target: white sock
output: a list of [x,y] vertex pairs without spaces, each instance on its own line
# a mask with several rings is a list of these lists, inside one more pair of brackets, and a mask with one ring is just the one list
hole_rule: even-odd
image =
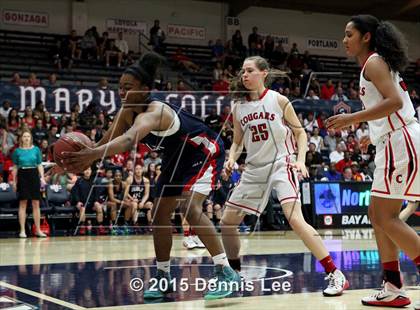
[[170,271],[170,260],[166,261],[160,261],[162,262],[156,261],[157,265],[157,269],[161,270],[166,273],[169,273]]
[[217,265],[229,266],[229,263],[227,257],[225,253],[222,253],[217,255],[213,257],[212,257],[214,264]]

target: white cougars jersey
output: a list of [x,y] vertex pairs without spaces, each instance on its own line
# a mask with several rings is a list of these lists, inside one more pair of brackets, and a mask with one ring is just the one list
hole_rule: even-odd
[[283,157],[294,153],[296,149],[296,144],[291,129],[286,126],[283,119],[283,111],[279,104],[279,100],[280,94],[274,91],[266,89],[257,101],[246,101],[235,104],[234,109],[235,117],[239,122],[244,133],[244,143],[247,153],[246,163],[256,166],[261,166],[270,164]]
[[[389,116],[374,120],[368,122],[369,126],[370,139],[375,146],[378,143],[381,137],[388,133],[407,125],[415,120],[415,112],[405,84],[398,72],[393,72],[392,70],[391,74],[394,84],[398,91],[403,102],[402,108]],[[374,53],[369,56],[362,68],[360,76],[360,98],[365,108],[368,109],[377,104],[384,99],[383,97],[372,82],[365,79],[363,74],[367,62],[373,57],[382,57],[378,54]]]

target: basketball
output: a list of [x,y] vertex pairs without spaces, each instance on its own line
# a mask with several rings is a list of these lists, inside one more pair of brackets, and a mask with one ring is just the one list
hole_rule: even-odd
[[66,168],[61,161],[64,157],[62,155],[63,152],[77,152],[87,147],[92,147],[93,145],[92,141],[88,137],[82,133],[76,132],[72,132],[62,136],[59,140],[55,143],[53,151],[53,157],[56,164],[62,168]]

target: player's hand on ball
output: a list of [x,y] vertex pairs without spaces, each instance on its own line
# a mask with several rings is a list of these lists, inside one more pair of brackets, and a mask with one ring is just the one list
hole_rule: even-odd
[[352,114],[340,114],[332,116],[326,120],[326,127],[329,129],[341,129],[349,126],[354,123],[354,122]]
[[309,174],[306,167],[305,163],[298,161],[294,163],[290,163],[290,166],[295,169],[302,174],[303,177],[305,178],[309,177]]
[[62,155],[64,158],[62,161],[62,165],[65,167],[64,170],[69,172],[78,173],[82,172],[91,166],[93,162],[99,158],[98,154],[96,150],[88,147],[87,147],[77,152],[63,152]]

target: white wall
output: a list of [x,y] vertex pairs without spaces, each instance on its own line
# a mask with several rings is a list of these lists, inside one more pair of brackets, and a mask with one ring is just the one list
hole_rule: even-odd
[[[206,45],[209,39],[224,38],[224,18],[227,14],[227,4],[200,1],[184,0],[84,0],[87,12],[88,26],[96,25],[99,32],[105,31],[105,22],[107,18],[118,18],[136,20],[146,22],[149,30],[153,25],[154,19],[160,19],[162,28],[166,31],[168,24],[188,25],[206,28],[206,36],[204,40],[167,39],[167,42]],[[250,7],[239,15],[241,29],[245,43],[253,25],[258,26],[259,32],[289,36],[289,48],[294,41],[301,52],[307,49],[305,38],[312,37],[326,39],[334,39],[339,41],[339,47],[337,51],[325,50],[309,50],[313,54],[337,55],[346,56],[341,43],[345,24],[349,18],[348,16],[315,13],[255,7]],[[68,34],[72,26],[72,0],[0,0],[0,9],[14,9],[49,13],[50,22],[49,27],[43,28],[0,24],[0,29],[7,29]],[[420,23],[394,22],[406,36],[409,42],[409,54],[413,60],[420,57]],[[136,35],[126,36],[130,49],[138,49],[138,39]]]

